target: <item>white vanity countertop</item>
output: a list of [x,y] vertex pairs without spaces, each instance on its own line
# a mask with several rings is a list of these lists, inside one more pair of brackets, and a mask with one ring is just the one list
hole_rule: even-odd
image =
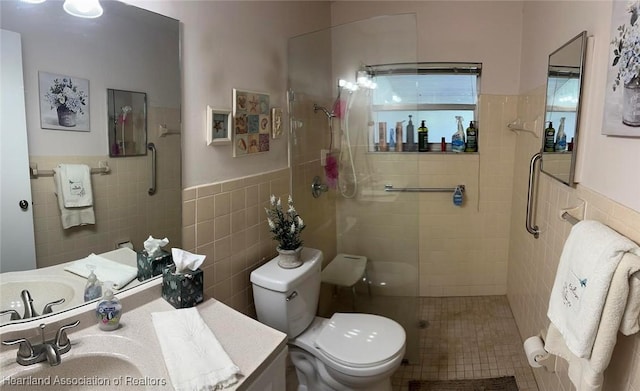
[[[61,368],[70,357],[91,354],[99,346],[98,350],[107,354],[120,354],[114,340],[128,341],[128,352],[123,355],[131,355],[131,359],[139,366],[143,374],[152,378],[166,379],[166,387],[148,387],[149,390],[172,390],[170,379],[152,321],[151,312],[176,311],[174,307],[161,298],[160,279],[149,283],[137,294],[121,298],[123,309],[120,328],[114,331],[103,331],[99,329],[95,320],[93,305],[81,312],[77,309],[68,313],[58,314],[44,320],[47,332],[47,339],[62,324],[68,324],[78,319],[82,322],[78,328],[69,330],[69,338],[73,344],[70,352],[62,355],[62,364],[58,367],[51,367],[54,374],[56,368]],[[242,390],[247,388],[259,375],[266,366],[286,348],[287,339],[285,334],[266,326],[214,299],[210,298],[196,306],[202,318],[212,331],[233,362],[240,368],[241,376],[239,382],[226,390]],[[46,362],[26,367],[19,366],[15,361],[16,347],[1,346],[0,351],[0,372],[4,374],[10,373],[14,376],[24,376],[19,371],[29,371],[30,367],[47,366]],[[36,321],[20,325],[10,325],[0,328],[0,338],[4,340],[16,338],[17,336],[26,337],[33,341],[37,341],[37,327],[40,322]],[[83,373],[74,373],[73,376],[83,376]],[[137,390],[145,390],[143,386]]]

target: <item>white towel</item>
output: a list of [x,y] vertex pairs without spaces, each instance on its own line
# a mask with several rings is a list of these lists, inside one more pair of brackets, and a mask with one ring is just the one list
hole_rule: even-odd
[[196,308],[192,307],[165,312],[152,313],[152,320],[172,383],[176,391],[207,390],[215,390],[229,387],[238,381],[239,368],[234,364],[213,333],[205,323]]
[[62,197],[64,201],[64,206],[68,208],[73,207],[83,207],[92,206],[93,204],[90,167],[84,164],[58,164],[57,171],[60,177],[61,188],[62,192]]
[[94,275],[102,282],[110,281],[114,283],[113,288],[118,290],[123,288],[137,277],[137,268],[106,259],[92,253],[87,257],[70,263],[63,269],[80,276],[86,278],[90,275],[90,271],[86,265],[95,265]]
[[600,322],[590,358],[580,358],[574,355],[567,347],[559,330],[551,322],[546,336],[545,350],[567,360],[569,364],[568,374],[570,379],[578,391],[598,391],[602,388],[604,378],[603,374],[609,364],[616,342],[618,330],[625,335],[630,335],[639,331],[638,318],[640,314],[640,281],[638,277],[640,269],[640,257],[627,252],[623,257],[614,274],[602,314],[603,321]]
[[[61,220],[63,228],[66,229],[75,226],[91,224],[95,224],[95,216],[92,204],[92,193],[90,193],[91,202],[89,206],[79,207],[66,207],[65,204],[64,187],[70,190],[68,185],[66,186],[62,185],[68,182],[63,179],[62,171],[60,165],[54,169],[54,177],[55,191],[58,200],[58,204],[61,214]],[[85,187],[85,196],[81,198],[86,199],[86,189],[91,190],[91,186],[89,181],[89,185]]]
[[633,252],[640,255],[640,250],[635,243],[601,223],[594,221],[584,220],[573,226],[565,243],[558,267],[549,302],[548,317],[562,335],[567,346],[574,355],[586,358],[590,357],[607,295],[615,270],[626,252]]

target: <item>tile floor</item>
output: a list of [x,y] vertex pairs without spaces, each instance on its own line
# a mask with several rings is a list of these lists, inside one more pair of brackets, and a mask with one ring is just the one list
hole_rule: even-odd
[[[419,319],[428,321],[427,327],[419,330],[419,360],[400,367],[392,377],[393,391],[408,391],[408,380],[430,380],[460,379],[515,376],[520,391],[538,391],[537,385],[522,348],[522,342],[505,295],[470,297],[418,298]],[[287,390],[296,390],[297,384],[295,371],[290,362],[287,368]]]

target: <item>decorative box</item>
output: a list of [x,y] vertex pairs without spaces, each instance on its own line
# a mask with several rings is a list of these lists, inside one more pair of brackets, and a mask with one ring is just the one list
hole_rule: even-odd
[[137,267],[138,271],[137,278],[139,281],[143,281],[152,277],[162,274],[164,269],[172,265],[173,263],[171,253],[162,250],[160,255],[155,257],[149,257],[145,249],[137,253]]
[[200,268],[194,271],[188,271],[182,274],[175,274],[175,266],[163,270],[162,297],[176,308],[185,308],[192,307],[203,301],[203,273]]

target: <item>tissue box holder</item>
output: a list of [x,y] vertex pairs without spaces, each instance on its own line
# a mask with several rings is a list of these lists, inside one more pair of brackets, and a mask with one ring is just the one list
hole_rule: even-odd
[[175,274],[175,266],[163,270],[162,297],[168,302],[176,308],[185,308],[192,307],[203,301],[203,273],[201,269],[180,274]]
[[156,257],[149,257],[145,249],[137,253],[137,267],[138,271],[137,278],[140,282],[163,273],[163,270],[173,264],[172,256],[169,252],[162,250],[160,255]]

